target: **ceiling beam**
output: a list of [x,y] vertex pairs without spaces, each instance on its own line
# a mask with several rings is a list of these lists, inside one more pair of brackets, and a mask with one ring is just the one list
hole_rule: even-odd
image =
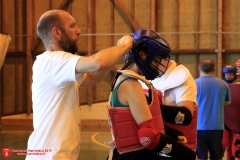
[[131,14],[124,4],[123,4],[121,0],[113,0],[113,4],[114,2],[119,8],[127,19],[132,26],[134,30],[137,30],[141,28],[139,24],[133,19]]

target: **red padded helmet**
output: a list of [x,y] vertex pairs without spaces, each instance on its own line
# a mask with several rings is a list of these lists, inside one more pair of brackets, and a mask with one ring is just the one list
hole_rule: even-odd
[[236,67],[240,67],[240,59],[238,59],[235,63]]

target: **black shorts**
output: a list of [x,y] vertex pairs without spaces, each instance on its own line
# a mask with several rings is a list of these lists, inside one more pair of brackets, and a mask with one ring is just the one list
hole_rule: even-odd
[[[172,157],[167,157],[159,156],[157,152],[153,150],[148,150],[146,149],[138,151],[131,152],[120,155],[116,148],[115,148],[113,152],[113,156],[112,160],[178,160]],[[108,160],[108,157],[105,159]]]
[[224,153],[222,145],[223,130],[198,130],[197,133],[197,146],[196,153],[198,157],[198,159],[208,159],[208,152],[211,160],[217,160],[221,159],[224,155]]
[[143,150],[136,151],[123,154],[119,154],[119,153],[116,148],[115,148],[113,152],[113,156],[112,160],[158,160],[160,159],[156,151],[152,150],[143,149]]

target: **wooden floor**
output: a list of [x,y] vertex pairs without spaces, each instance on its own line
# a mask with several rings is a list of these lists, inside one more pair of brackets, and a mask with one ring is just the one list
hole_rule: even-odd
[[[109,150],[108,146],[104,145],[104,142],[107,142],[111,140],[111,136],[109,130],[107,122],[107,111],[106,107],[107,103],[103,102],[101,103],[93,104],[92,106],[84,105],[81,106],[82,127],[81,132],[81,147],[79,156],[79,160],[105,160],[108,154],[108,150]],[[10,148],[16,150],[27,150],[27,142],[30,135],[33,130],[32,121],[32,114],[27,115],[25,114],[18,115],[2,117],[2,126],[0,126],[0,148]],[[10,156],[7,160],[24,160],[26,156],[21,156],[14,152]],[[0,154],[0,160],[5,160],[5,158]],[[222,160],[226,160],[225,156]]]
[[[109,132],[109,128],[100,127],[84,127],[82,128],[81,137],[81,147],[80,151],[79,160],[105,160],[108,154],[108,146],[104,146],[104,142],[107,142],[111,140],[111,136]],[[0,148],[10,148],[16,150],[26,150],[27,148],[27,142],[30,135],[32,131],[32,127],[26,126],[28,127],[10,126],[3,126],[5,127],[1,127],[0,136]],[[24,160],[26,156],[16,155],[18,154],[12,152],[8,160]],[[0,160],[4,160],[5,159],[1,154],[0,156]]]
[[[81,106],[81,116],[82,120],[81,135],[81,144],[80,151],[79,160],[105,160],[108,155],[109,148],[103,143],[110,141],[111,137],[107,121],[107,110],[106,108],[107,102],[103,102],[101,103],[93,104],[92,106],[84,105]],[[0,128],[0,148],[10,148],[16,150],[27,150],[27,142],[30,135],[33,130],[32,121],[32,114],[20,114],[18,115],[8,116],[2,117],[2,125]],[[24,160],[26,156],[21,156],[16,153],[12,153],[8,159],[9,160]],[[0,160],[5,160],[1,153]]]

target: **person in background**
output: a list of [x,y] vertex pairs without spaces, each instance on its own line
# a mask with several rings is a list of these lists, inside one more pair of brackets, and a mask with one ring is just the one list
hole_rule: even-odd
[[237,74],[237,78],[236,82],[239,83],[240,83],[240,59],[238,59],[235,63],[235,65],[237,69],[237,73],[235,74]]
[[[195,160],[196,156],[195,152],[172,138],[164,134],[164,128],[158,97],[158,92],[151,84],[148,80],[153,80],[154,78],[162,76],[166,71],[168,64],[171,50],[167,42],[158,34],[154,31],[147,29],[139,29],[133,34],[134,42],[133,48],[125,55],[125,65],[117,73],[112,85],[112,91],[110,95],[108,108],[109,120],[114,145],[109,155],[108,160],[159,160],[162,158],[159,154],[163,154],[174,157],[177,159],[182,159]],[[148,88],[147,92],[144,91],[140,82],[147,84]]]
[[227,83],[221,79],[214,76],[215,70],[215,64],[213,60],[209,58],[205,58],[200,62],[199,67],[200,77],[195,80],[197,87],[197,92],[198,114],[197,137],[197,149],[196,151],[198,159],[203,160],[207,160],[209,154],[211,160],[218,160],[222,158],[224,154],[222,146],[222,142],[224,126],[224,105],[231,104],[231,97],[229,88]]
[[75,54],[78,50],[78,42],[81,32],[79,28],[77,27],[75,19],[68,13],[62,10],[51,10],[44,13],[40,18],[37,25],[37,33],[46,48],[45,52],[37,56],[33,66],[32,100],[33,102],[33,124],[34,130],[30,136],[28,141],[27,154],[26,159],[29,160],[31,159],[36,160],[40,159],[49,160],[56,160],[65,159],[77,160],[80,149],[80,111],[79,104],[78,87],[89,87],[94,85],[105,77],[110,70],[132,47],[133,43],[133,38],[130,36],[124,36],[118,41],[118,45],[110,48],[104,49],[93,55],[88,57],[80,56]]
[[235,82],[237,78],[237,68],[235,66],[231,65],[226,65],[228,66],[223,67],[222,72],[222,77],[226,83],[230,84]]
[[233,65],[226,65],[222,70],[222,76],[228,85],[230,89],[231,95],[231,104],[229,105],[224,106],[224,120],[225,128],[222,141],[223,143],[223,148],[226,152],[227,156],[227,160],[235,160],[236,157],[239,160],[240,160],[240,109],[240,101],[239,97],[240,85],[237,81],[236,83],[237,77],[237,67]]
[[[161,108],[164,122],[165,134],[175,139],[182,139],[184,144],[185,144],[190,148],[194,150],[196,149],[196,139],[197,113],[197,109],[196,105],[197,105],[196,99],[197,91],[196,84],[192,76],[187,68],[183,64],[178,64],[174,61],[170,60],[166,71],[164,75],[160,77],[158,77],[151,81],[154,87],[161,92],[162,98],[159,100],[162,101]],[[169,160],[175,158],[167,156],[163,159]],[[146,88],[146,85],[142,84],[143,88]]]
[[[187,68],[181,64],[177,64],[174,60],[170,60],[166,71],[164,75],[155,79],[151,81],[154,87],[162,93],[162,97],[161,102],[162,100],[161,108],[163,113],[163,117],[165,128],[172,127],[178,130],[184,131],[187,137],[181,137],[190,143],[189,147],[196,150],[196,124],[197,118],[195,113],[194,118],[192,113],[197,112],[196,107],[197,104],[196,99],[197,91],[196,84],[191,74]],[[174,136],[170,133],[168,133],[166,128],[167,135]],[[143,88],[147,87],[143,84]],[[187,125],[192,124],[189,126]]]

